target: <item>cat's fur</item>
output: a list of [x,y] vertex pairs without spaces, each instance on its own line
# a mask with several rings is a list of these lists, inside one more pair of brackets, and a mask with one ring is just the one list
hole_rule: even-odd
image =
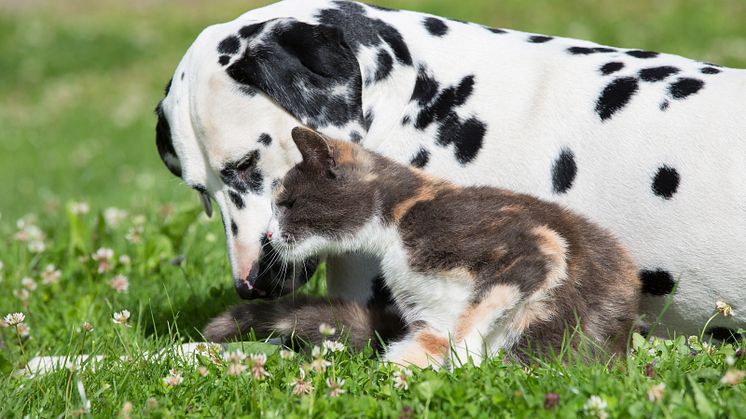
[[[289,260],[300,260],[319,253],[360,251],[381,257],[384,278],[409,328],[408,335],[386,348],[387,361],[422,366],[472,359],[477,362],[501,349],[513,358],[522,358],[529,351],[558,352],[575,327],[595,344],[613,354],[625,353],[627,339],[637,312],[641,284],[627,251],[606,231],[562,207],[529,196],[489,187],[460,187],[370,152],[352,143],[329,140],[308,129],[296,128],[291,134],[304,159],[287,174],[275,193],[275,218],[269,230],[271,244]],[[222,320],[242,319],[239,312]],[[575,346],[581,339],[573,338],[568,342]]]

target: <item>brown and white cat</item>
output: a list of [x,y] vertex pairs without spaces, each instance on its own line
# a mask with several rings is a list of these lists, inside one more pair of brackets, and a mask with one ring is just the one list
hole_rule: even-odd
[[[333,141],[305,128],[295,128],[291,134],[303,158],[276,188],[274,217],[268,232],[270,243],[289,261],[303,260],[313,255],[357,251],[380,257],[384,279],[408,327],[408,334],[386,348],[385,359],[391,362],[423,366],[466,361],[470,356],[477,365],[485,357],[503,350],[512,358],[524,359],[528,351],[559,352],[564,341],[578,326],[580,333],[611,354],[623,354],[637,313],[641,284],[628,253],[610,233],[560,206],[528,196],[490,187],[460,187],[370,152],[352,143]],[[240,319],[240,313],[234,312],[228,319]],[[577,345],[578,338],[568,341]]]

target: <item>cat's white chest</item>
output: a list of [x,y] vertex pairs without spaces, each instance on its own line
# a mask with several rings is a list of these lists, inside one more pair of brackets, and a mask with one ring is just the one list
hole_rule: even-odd
[[460,315],[468,305],[472,294],[473,282],[457,273],[441,273],[435,274],[416,272],[412,270],[404,246],[399,242],[390,246],[384,255],[381,265],[385,280],[393,295],[407,322],[424,321],[431,325],[436,325],[444,328],[443,332],[452,332],[455,328]]

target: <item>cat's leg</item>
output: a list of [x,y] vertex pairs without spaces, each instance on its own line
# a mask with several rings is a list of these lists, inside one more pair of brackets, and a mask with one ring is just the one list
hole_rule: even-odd
[[522,302],[522,295],[518,287],[514,285],[498,284],[492,287],[478,300],[472,302],[460,315],[452,337],[453,341],[452,345],[451,362],[456,366],[462,365],[471,359],[475,365],[479,365],[484,357],[490,355],[493,351],[491,347],[489,337],[495,328],[500,326],[508,314]]
[[413,365],[422,368],[431,366],[437,369],[445,364],[449,349],[449,338],[447,333],[440,332],[426,325],[417,325],[406,337],[399,341],[395,342],[388,346],[384,358],[385,361],[404,366]]

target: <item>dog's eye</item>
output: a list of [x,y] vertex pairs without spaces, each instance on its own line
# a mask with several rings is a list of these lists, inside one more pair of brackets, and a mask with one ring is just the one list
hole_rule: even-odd
[[244,172],[253,169],[257,162],[258,158],[258,152],[254,151],[246,156],[242,159],[236,164],[236,170],[239,172]]

